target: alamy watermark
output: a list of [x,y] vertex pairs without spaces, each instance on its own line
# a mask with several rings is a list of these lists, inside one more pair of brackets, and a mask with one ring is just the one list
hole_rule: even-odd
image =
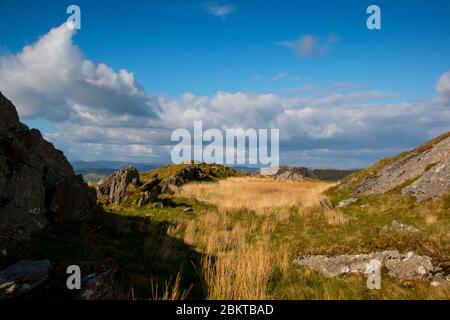
[[172,162],[177,164],[195,161],[207,163],[213,163],[231,165],[254,165],[261,168],[261,174],[266,175],[272,175],[278,172],[280,160],[279,151],[279,129],[254,129],[230,128],[223,130],[212,128],[203,131],[203,121],[194,121],[194,127],[193,134],[187,129],[180,128],[173,131],[171,137],[171,141],[178,143],[171,149],[171,158]]
[[377,290],[381,289],[381,263],[379,260],[373,259],[367,264],[365,272],[367,275],[367,285],[368,289],[373,290]]
[[381,30],[381,10],[379,6],[377,5],[371,5],[367,8],[366,13],[370,15],[366,22],[367,28],[370,30]]
[[66,12],[67,14],[71,14],[68,18],[66,24],[67,28],[71,30],[75,29],[80,31],[81,27],[81,10],[79,6],[77,5],[70,5],[69,7],[68,5]]

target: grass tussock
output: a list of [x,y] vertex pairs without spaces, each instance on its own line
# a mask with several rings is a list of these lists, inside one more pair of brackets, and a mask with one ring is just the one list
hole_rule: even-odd
[[152,300],[186,300],[193,286],[188,287],[188,288],[183,290],[181,287],[181,276],[179,272],[172,283],[172,278],[166,280],[164,284],[162,293],[160,293],[161,289],[157,283],[152,278],[150,284],[151,288]]

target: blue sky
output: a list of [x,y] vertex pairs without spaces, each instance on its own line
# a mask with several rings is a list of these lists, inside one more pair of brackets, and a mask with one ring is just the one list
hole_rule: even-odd
[[[289,99],[300,95],[316,99],[339,93],[344,95],[356,92],[376,92],[387,93],[371,103],[392,105],[425,101],[425,105],[437,97],[436,86],[441,76],[450,69],[450,2],[446,1],[232,1],[203,2],[199,1],[42,1],[0,0],[0,54],[7,56],[19,54],[24,46],[35,44],[38,39],[67,20],[66,7],[71,4],[79,4],[82,14],[82,28],[71,39],[86,58],[95,63],[103,63],[115,71],[126,69],[150,97],[163,97],[168,101],[177,101],[185,93],[212,99],[219,92],[235,93],[240,92],[275,95],[281,99]],[[339,166],[365,165],[379,157],[410,147],[429,138],[422,133],[433,134],[448,128],[441,123],[429,124],[422,132],[414,133],[409,137],[402,133],[397,143],[393,142],[382,151],[376,144],[361,142],[360,150],[370,148],[370,152],[348,164],[339,162]],[[58,134],[56,126],[61,123],[43,113],[23,113],[23,120],[49,134]],[[285,43],[292,43],[305,36],[312,36],[320,53],[313,53],[300,57]],[[379,4],[382,14],[382,30],[371,30],[366,29],[366,8],[371,4]],[[311,137],[301,146],[286,142],[286,150],[295,149],[299,151],[295,161],[302,162],[301,153],[310,148],[314,149],[316,139]],[[78,154],[68,141],[60,141],[55,137],[53,141],[73,159],[86,157],[86,153]],[[331,139],[329,144],[318,143],[319,147],[329,149],[331,144],[348,147],[356,142],[348,138]],[[305,156],[305,163],[312,165],[317,161],[323,166],[331,166],[339,160],[330,156],[318,161],[315,157]],[[19,90],[10,83],[4,86],[15,94]],[[213,9],[224,8],[230,13],[222,15]]]

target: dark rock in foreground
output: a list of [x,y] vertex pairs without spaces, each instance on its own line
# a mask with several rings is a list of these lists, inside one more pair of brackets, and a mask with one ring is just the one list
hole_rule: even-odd
[[56,150],[52,144],[46,141],[38,130],[29,128],[20,122],[17,112],[13,104],[0,93],[0,250],[14,247],[22,241],[28,240],[34,232],[42,230],[52,222],[77,221],[82,220],[96,205],[95,192],[86,185],[80,176],[76,176],[71,166],[61,151]]
[[18,297],[32,290],[44,282],[48,277],[51,264],[49,260],[35,261],[23,260],[15,264],[0,271],[0,300]]

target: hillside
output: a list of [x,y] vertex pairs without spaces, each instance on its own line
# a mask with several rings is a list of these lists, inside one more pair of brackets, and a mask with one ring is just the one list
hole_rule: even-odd
[[338,193],[343,195],[364,196],[385,194],[393,191],[397,191],[405,196],[413,196],[419,201],[434,199],[444,196],[450,190],[450,132],[438,137],[418,147],[390,158],[383,159],[371,166],[347,177],[337,189]]
[[177,189],[185,184],[192,182],[216,182],[225,178],[244,176],[244,173],[222,165],[212,164],[174,164],[141,173],[135,168],[131,166],[121,170],[108,177],[101,179],[96,185],[99,202],[105,205],[111,204],[132,207],[143,207],[157,202],[160,196],[175,193]]

